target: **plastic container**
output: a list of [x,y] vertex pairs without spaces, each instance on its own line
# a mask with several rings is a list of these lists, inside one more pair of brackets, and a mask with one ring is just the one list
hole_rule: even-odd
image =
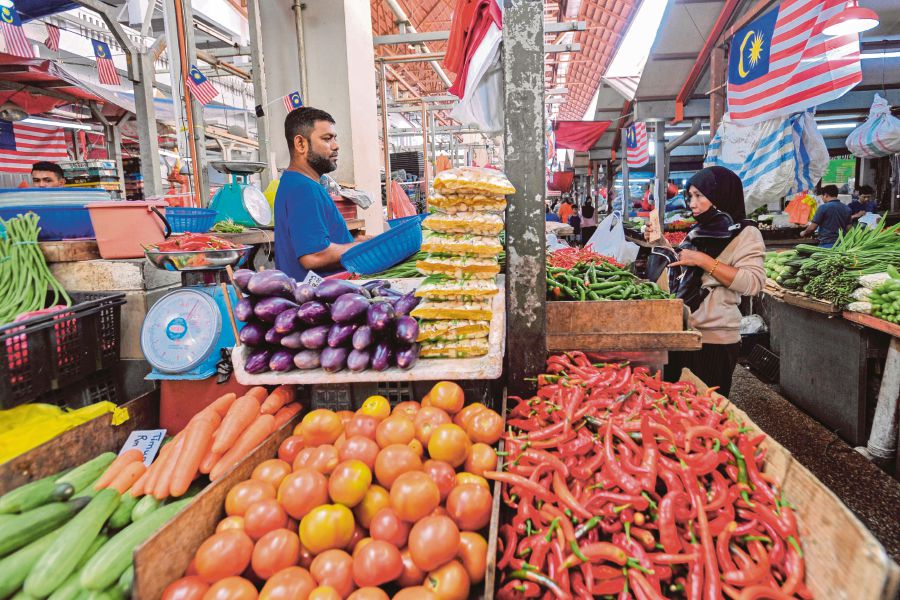
[[[94,238],[94,231],[89,212],[84,202],[76,204],[40,204],[26,205],[18,204],[12,205],[0,204],[0,218],[7,220],[29,212],[38,214],[40,231],[38,235],[38,241],[61,240],[79,238]],[[0,233],[5,236],[5,228],[0,225]]]
[[208,231],[215,223],[217,211],[212,209],[185,207],[173,207],[171,206],[166,209],[165,215],[171,227],[173,233],[184,233],[188,232],[203,233]]
[[54,204],[85,204],[89,202],[111,201],[110,193],[102,189],[86,188],[10,188],[8,189],[0,189],[0,205],[18,204],[23,205],[39,204],[43,205]]
[[121,320],[121,305],[125,303],[125,293],[71,293],[73,306],[0,327],[0,410],[36,400],[43,394],[82,380],[101,370],[118,366],[119,356]]
[[172,233],[164,214],[166,203],[161,201],[112,201],[106,202],[91,203],[87,205],[97,241],[100,255],[103,259],[144,258],[144,246],[161,242]]
[[421,247],[423,239],[420,216],[408,218],[403,222],[393,226],[387,231],[370,240],[354,246],[344,253],[341,259],[342,265],[349,271],[363,275],[368,275],[378,273],[402,262],[419,251]]
[[424,213],[407,217],[403,217],[389,220],[388,223],[389,227],[392,228],[396,227],[406,222],[414,220],[418,220],[420,222],[424,221],[427,217],[429,213]]

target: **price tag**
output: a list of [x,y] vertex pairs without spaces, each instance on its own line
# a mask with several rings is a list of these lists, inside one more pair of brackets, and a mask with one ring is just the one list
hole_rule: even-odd
[[309,285],[314,288],[316,288],[325,280],[313,271],[309,270],[305,278],[302,283]]
[[166,429],[156,429],[154,430],[135,430],[128,437],[119,454],[131,449],[138,448],[143,454],[143,461],[145,465],[149,467],[161,446],[166,434]]

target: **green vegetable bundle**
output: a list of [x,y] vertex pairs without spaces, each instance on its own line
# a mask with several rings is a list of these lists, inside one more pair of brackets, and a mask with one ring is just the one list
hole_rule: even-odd
[[579,263],[570,269],[548,266],[546,279],[549,299],[583,301],[666,299],[671,299],[673,296],[659,288],[656,284],[641,280],[628,270],[608,263],[593,264]]
[[872,315],[895,324],[900,324],[900,272],[892,266],[887,266],[887,272],[892,278],[879,286],[869,295],[868,299],[872,306]]

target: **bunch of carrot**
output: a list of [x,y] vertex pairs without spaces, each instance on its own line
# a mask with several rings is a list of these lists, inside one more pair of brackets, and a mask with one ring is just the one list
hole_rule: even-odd
[[227,472],[267,437],[301,410],[301,405],[294,401],[294,386],[282,385],[270,393],[263,387],[255,387],[239,398],[233,393],[224,394],[194,416],[185,428],[162,447],[157,458],[148,469],[144,467],[140,450],[130,450],[117,457],[97,483],[96,488],[111,486],[123,493],[128,490],[134,496],[152,495],[159,500],[184,495],[195,478],[202,474],[214,481]]

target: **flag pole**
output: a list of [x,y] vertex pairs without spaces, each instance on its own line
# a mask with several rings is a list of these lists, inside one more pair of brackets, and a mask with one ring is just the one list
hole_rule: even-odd
[[620,137],[621,139],[621,164],[623,188],[623,215],[628,213],[631,204],[629,177],[629,168],[627,158],[627,136],[626,129],[622,128]]
[[199,156],[200,156],[198,140],[194,137],[193,106],[191,93],[183,78],[190,73],[187,56],[184,13],[181,0],[174,0],[177,32],[179,45],[178,49],[181,66],[181,80],[180,85],[182,86],[188,133],[188,139],[192,157],[192,165],[191,172],[194,185],[194,198],[192,203],[199,207],[204,206],[201,171],[205,166],[200,164]]

